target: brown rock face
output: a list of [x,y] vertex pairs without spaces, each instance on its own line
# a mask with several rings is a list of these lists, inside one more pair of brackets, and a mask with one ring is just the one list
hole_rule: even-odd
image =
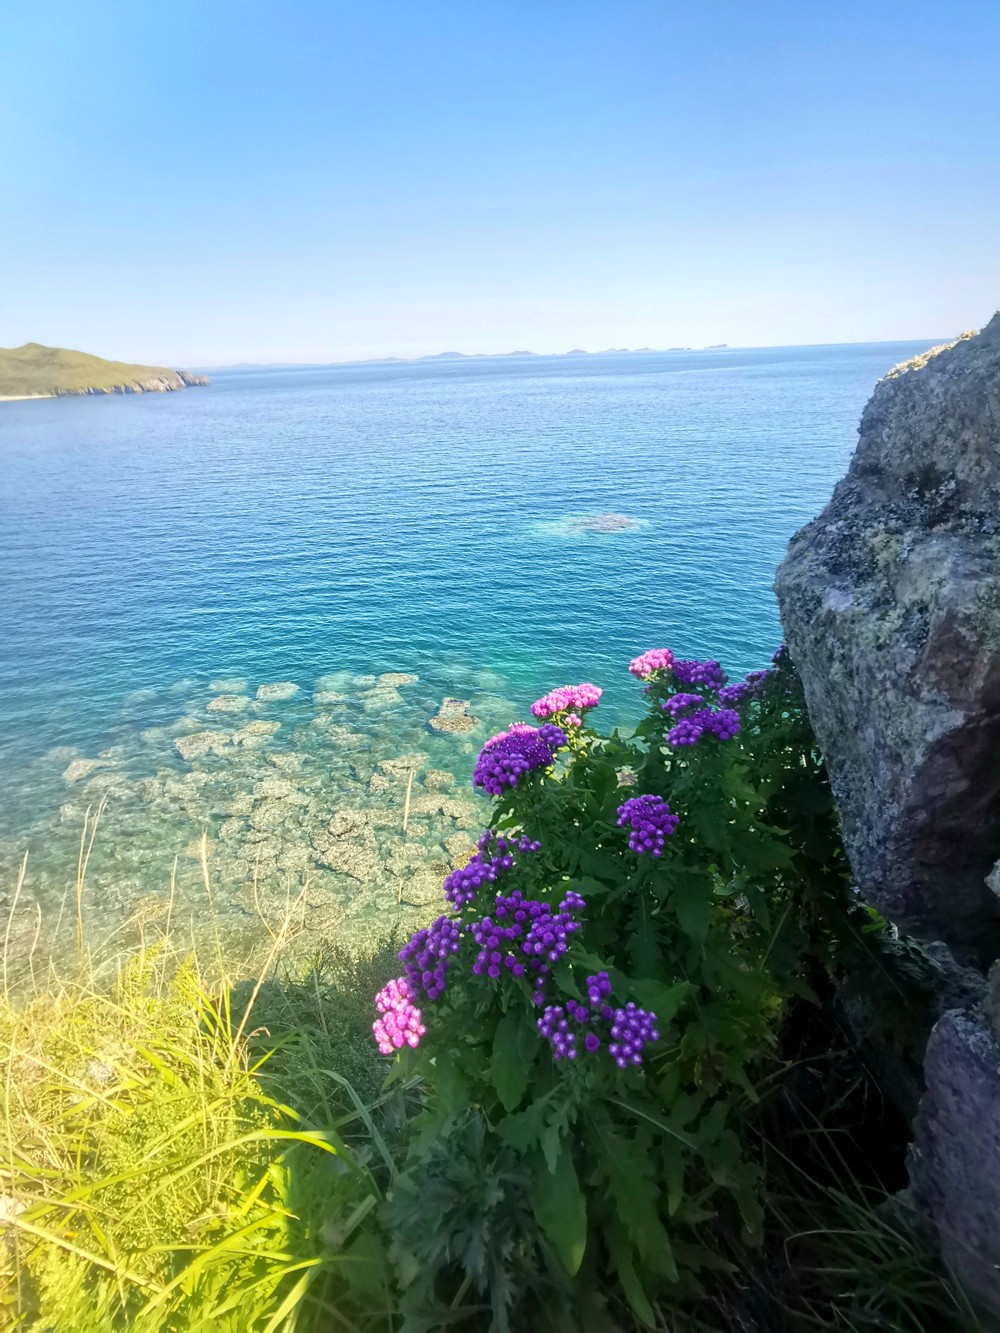
[[858,446],[846,476],[823,513],[794,537],[775,583],[787,640],[804,682],[811,716],[826,759],[843,821],[846,846],[862,895],[917,935],[944,939],[959,954],[984,964],[1000,954],[1000,900],[984,882],[1000,855],[1000,313],[984,330],[898,367],[879,383],[862,417]]

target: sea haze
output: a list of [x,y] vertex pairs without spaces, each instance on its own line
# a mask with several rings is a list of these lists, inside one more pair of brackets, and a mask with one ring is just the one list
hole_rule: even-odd
[[[425,743],[427,718],[444,693],[460,693],[487,726],[527,713],[531,700],[555,685],[589,679],[605,687],[605,719],[625,724],[637,717],[642,697],[627,671],[628,658],[646,647],[668,645],[684,656],[718,656],[733,675],[766,664],[780,637],[771,579],[791,534],[820,510],[853,451],[859,414],[877,379],[896,363],[932,344],[912,343],[555,358],[543,357],[217,372],[210,387],[173,394],[0,403],[0,692],[0,834],[30,846],[76,788],[62,777],[69,753],[92,757],[109,748],[129,784],[178,760],[172,738],[209,721],[210,681],[234,678],[251,697],[260,683],[286,681],[300,685],[300,711],[322,677],[336,674],[350,696],[353,678],[391,671],[417,674],[404,710],[360,706],[349,730],[385,753]],[[464,783],[485,730],[466,737],[444,764]],[[579,521],[611,510],[637,520],[632,531],[593,532]],[[162,728],[162,753],[143,754],[136,736]],[[284,720],[281,737],[312,723],[300,713]]]

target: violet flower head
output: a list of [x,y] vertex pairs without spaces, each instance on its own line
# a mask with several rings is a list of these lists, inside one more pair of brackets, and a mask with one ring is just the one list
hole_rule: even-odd
[[645,1045],[659,1039],[659,1034],[655,1027],[655,1014],[637,1007],[632,1001],[624,1007],[614,1010],[611,1039],[608,1050],[618,1067],[623,1069],[631,1065],[640,1066],[643,1061],[643,1049]]
[[375,1008],[380,1016],[373,1024],[373,1033],[381,1055],[391,1055],[403,1046],[416,1047],[426,1030],[420,1009],[415,1006],[413,994],[405,977],[390,981],[375,997]]
[[[598,705],[603,692],[601,688],[589,683],[583,683],[576,685],[564,686],[553,690],[532,704],[531,711],[536,718],[543,719],[559,714],[570,713],[577,715]],[[574,725],[580,725],[581,720],[577,717]]]
[[515,788],[524,775],[536,769],[547,768],[552,764],[556,751],[567,744],[566,734],[559,726],[548,723],[537,729],[518,724],[487,742],[476,761],[472,782],[490,795],[500,796],[506,787]]
[[680,818],[672,813],[668,804],[660,797],[653,795],[644,795],[631,798],[618,808],[618,826],[628,825],[631,831],[629,835],[629,849],[640,855],[649,852],[655,857],[659,857],[662,853],[666,837],[674,834]]
[[675,747],[693,746],[707,733],[716,735],[720,740],[729,740],[740,731],[740,715],[735,709],[728,707],[717,709],[704,707],[680,719],[672,729],[666,733],[665,739],[667,743]]
[[745,702],[752,697],[751,685],[745,680],[722,687],[718,692],[718,698],[720,703],[728,707],[736,707]]
[[480,889],[485,885],[495,883],[500,874],[513,868],[517,855],[540,851],[541,843],[530,839],[525,835],[510,837],[495,834],[495,830],[487,829],[478,840],[477,851],[464,866],[452,870],[443,882],[444,894],[455,910],[460,911],[475,899]]
[[417,931],[406,945],[399,952],[398,956],[405,966],[406,978],[411,992],[415,997],[422,988],[429,1000],[436,1000],[445,990],[447,973],[453,956],[460,949],[462,928],[452,917],[440,916],[429,926]]
[[706,686],[712,689],[721,688],[726,682],[726,676],[717,660],[700,661],[696,660],[678,660],[673,663],[673,673],[677,680],[684,684]]
[[667,648],[647,650],[632,660],[629,665],[629,670],[637,679],[646,680],[655,672],[670,670],[675,660],[672,651]]
[[702,695],[690,693],[679,693],[673,695],[662,703],[661,708],[663,712],[667,713],[672,717],[676,718],[678,714],[689,708],[703,708],[705,701]]

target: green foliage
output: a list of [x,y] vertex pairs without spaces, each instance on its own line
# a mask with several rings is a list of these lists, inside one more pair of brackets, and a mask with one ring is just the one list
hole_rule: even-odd
[[[425,1079],[428,1100],[395,1191],[420,1200],[439,1178],[443,1159],[459,1172],[468,1134],[467,1107],[477,1115],[476,1159],[488,1180],[521,1167],[532,1212],[522,1215],[521,1255],[581,1317],[590,1282],[621,1293],[639,1324],[656,1328],[661,1307],[679,1308],[734,1266],[721,1253],[719,1234],[736,1236],[744,1251],[764,1240],[761,1155],[748,1143],[759,1079],[778,1068],[780,1032],[790,1008],[839,966],[845,949],[863,942],[863,914],[849,903],[847,873],[828,785],[807,721],[798,680],[786,660],[772,675],[759,701],[746,705],[739,739],[673,749],[665,739],[671,723],[660,707],[670,688],[661,675],[652,680],[649,714],[631,739],[574,728],[569,755],[553,771],[528,775],[496,802],[495,829],[522,831],[543,847],[505,876],[502,890],[557,904],[571,887],[585,899],[584,925],[549,976],[546,1004],[584,997],[586,976],[607,971],[616,1006],[632,1001],[655,1012],[660,1036],[640,1068],[618,1068],[604,1049],[559,1062],[536,1029],[531,981],[506,973],[492,982],[455,961],[444,997],[423,1007],[429,1035],[405,1063]],[[420,1288],[427,1312],[447,1306],[471,1289],[502,1328],[495,1275],[458,1265],[454,1245],[439,1253],[421,1236],[419,1207],[391,1213],[400,1253],[421,1246]],[[630,852],[616,816],[620,804],[635,794],[664,797],[681,820],[660,858]],[[469,1187],[464,1208],[477,1210],[469,1228],[489,1231],[496,1205]],[[543,1327],[557,1316],[537,1283],[530,1299],[541,1302]],[[489,912],[492,901],[467,907],[467,916]]]

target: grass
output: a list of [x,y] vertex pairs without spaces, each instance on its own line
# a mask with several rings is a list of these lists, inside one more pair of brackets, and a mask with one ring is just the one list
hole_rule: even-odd
[[0,350],[0,397],[9,396],[51,395],[83,392],[90,389],[105,390],[140,384],[152,378],[164,377],[177,378],[177,372],[166,368],[139,365],[106,360],[83,352],[48,347],[35,343],[28,343],[17,348]]
[[392,1301],[375,1214],[394,1167],[380,1127],[397,1115],[406,1089],[380,1094],[383,1075],[370,1038],[370,998],[392,969],[392,950],[358,960],[332,949],[307,968],[285,969],[283,928],[277,927],[271,953],[256,977],[233,979],[174,954],[162,940],[119,962],[113,984],[98,983],[85,961],[78,976],[17,1001],[7,994],[0,1003],[0,1076],[3,1088],[0,1185],[0,1326],[52,1330],[85,1329],[284,1331],[389,1329]]

